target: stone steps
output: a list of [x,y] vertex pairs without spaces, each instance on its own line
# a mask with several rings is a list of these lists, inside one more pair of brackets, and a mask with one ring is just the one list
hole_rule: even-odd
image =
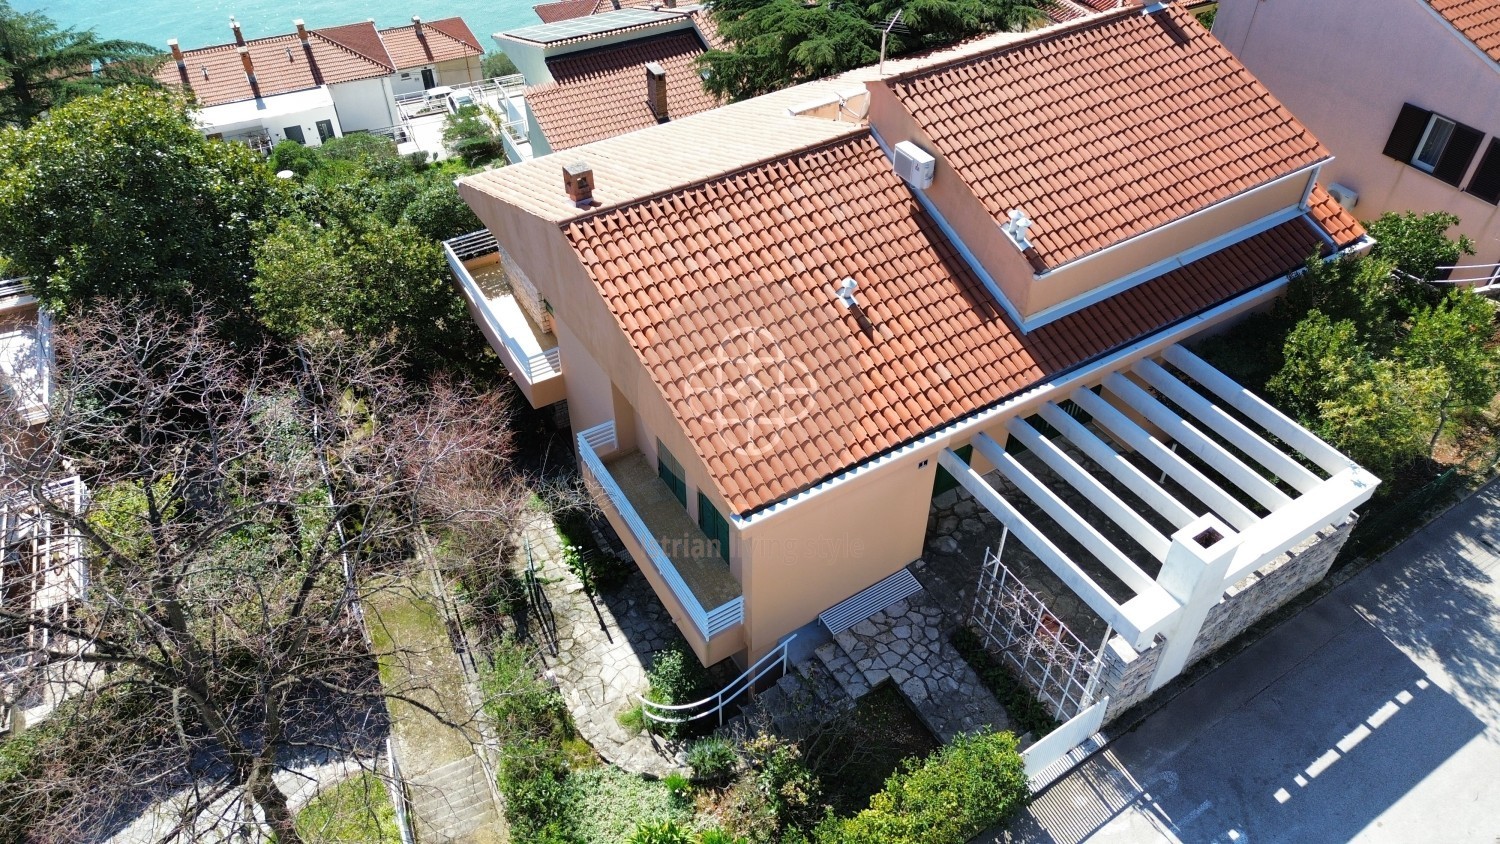
[[754,695],[741,714],[730,720],[719,732],[726,737],[741,739],[762,728],[768,728],[777,735],[792,739],[806,738],[828,722],[852,709],[855,701],[822,663],[815,659],[801,664],[785,674],[772,686]]
[[476,833],[485,829],[497,831],[499,824],[486,772],[477,758],[468,757],[411,778],[408,783],[411,811],[419,839],[426,844],[465,844],[476,839]]

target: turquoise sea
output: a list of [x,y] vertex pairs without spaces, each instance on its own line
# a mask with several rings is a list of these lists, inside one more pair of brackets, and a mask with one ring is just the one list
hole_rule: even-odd
[[373,17],[379,27],[394,26],[409,22],[413,14],[428,20],[461,15],[488,51],[495,46],[491,34],[539,22],[531,8],[534,3],[521,0],[10,0],[12,7],[24,11],[41,10],[60,25],[77,29],[94,29],[100,37],[134,40],[148,43],[165,51],[167,39],[176,37],[185,49],[231,41],[230,16],[238,18],[247,39],[294,31],[292,21],[300,17],[312,28],[356,22]]

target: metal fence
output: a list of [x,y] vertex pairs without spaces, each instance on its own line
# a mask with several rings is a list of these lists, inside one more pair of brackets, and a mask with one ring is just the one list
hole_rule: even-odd
[[1058,721],[1068,721],[1087,709],[1093,701],[1100,654],[1085,644],[1047,606],[1043,599],[1028,587],[1005,566],[994,551],[987,550],[977,589],[971,618],[985,645],[1013,667],[1018,677],[1048,706]]

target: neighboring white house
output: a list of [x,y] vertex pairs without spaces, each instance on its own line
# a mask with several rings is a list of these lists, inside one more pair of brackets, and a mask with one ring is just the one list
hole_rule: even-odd
[[328,139],[359,131],[392,131],[404,122],[395,96],[433,87],[479,81],[482,50],[468,26],[458,17],[425,23],[414,16],[412,25],[378,30],[372,21],[309,30],[301,20],[294,21],[296,32],[246,41],[237,22],[231,19],[233,42],[184,51],[175,39],[170,40],[171,58],[156,75],[161,83],[190,90],[200,107],[196,120],[208,136],[243,142],[263,152],[286,138],[315,147]]
[[[1213,33],[1338,156],[1324,170],[1325,183],[1362,219],[1372,219],[1387,211],[1450,211],[1463,220],[1457,229],[1475,240],[1478,254],[1467,263],[1486,266],[1500,261],[1500,63],[1500,3],[1471,0],[1318,0],[1314,2],[1247,0],[1221,0]],[[1453,274],[1453,278],[1483,279],[1494,269],[1481,267]]]

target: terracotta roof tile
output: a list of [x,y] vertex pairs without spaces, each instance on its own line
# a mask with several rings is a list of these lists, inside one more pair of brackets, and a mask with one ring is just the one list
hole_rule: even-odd
[[593,14],[596,10],[597,0],[557,0],[559,1],[534,6],[533,10],[543,23],[553,23]]
[[1500,4],[1492,0],[1429,0],[1431,7],[1496,62],[1500,62]]
[[380,35],[396,69],[404,69],[457,59],[482,56],[484,51],[479,42],[462,18],[454,17],[440,20],[422,22],[420,36],[416,26],[411,24],[379,30]]
[[309,30],[309,47],[303,47],[295,33],[250,40],[246,44],[256,73],[256,85],[252,86],[247,78],[235,44],[231,43],[184,51],[185,68],[182,72],[169,57],[155,76],[163,84],[190,87],[201,106],[210,106],[308,89],[320,86],[390,75],[396,69],[372,23]]
[[1341,249],[1349,246],[1365,236],[1366,230],[1357,219],[1346,210],[1325,190],[1321,184],[1317,184],[1309,198],[1309,215],[1329,236]]
[[1131,9],[963,61],[898,77],[887,82],[921,129],[998,221],[1020,207],[1034,220],[1030,238],[1045,261],[1053,267],[1148,230],[1328,157],[1326,149],[1189,13],[1173,6],[1150,16]]
[[666,70],[668,113],[675,119],[718,107],[719,102],[704,91],[694,61],[705,49],[698,35],[690,31],[679,31],[662,35],[633,40],[580,53],[571,53],[546,60],[555,83],[529,88],[526,100],[553,150],[565,149],[658,124],[647,103],[644,65],[653,61]]
[[[655,198],[560,224],[734,512],[751,513],[926,433],[1293,269],[1324,244],[1301,217],[1024,335],[1015,328],[897,176],[874,139],[866,132]],[[858,280],[857,300],[871,323],[868,332],[834,298],[834,284],[848,275]]]

